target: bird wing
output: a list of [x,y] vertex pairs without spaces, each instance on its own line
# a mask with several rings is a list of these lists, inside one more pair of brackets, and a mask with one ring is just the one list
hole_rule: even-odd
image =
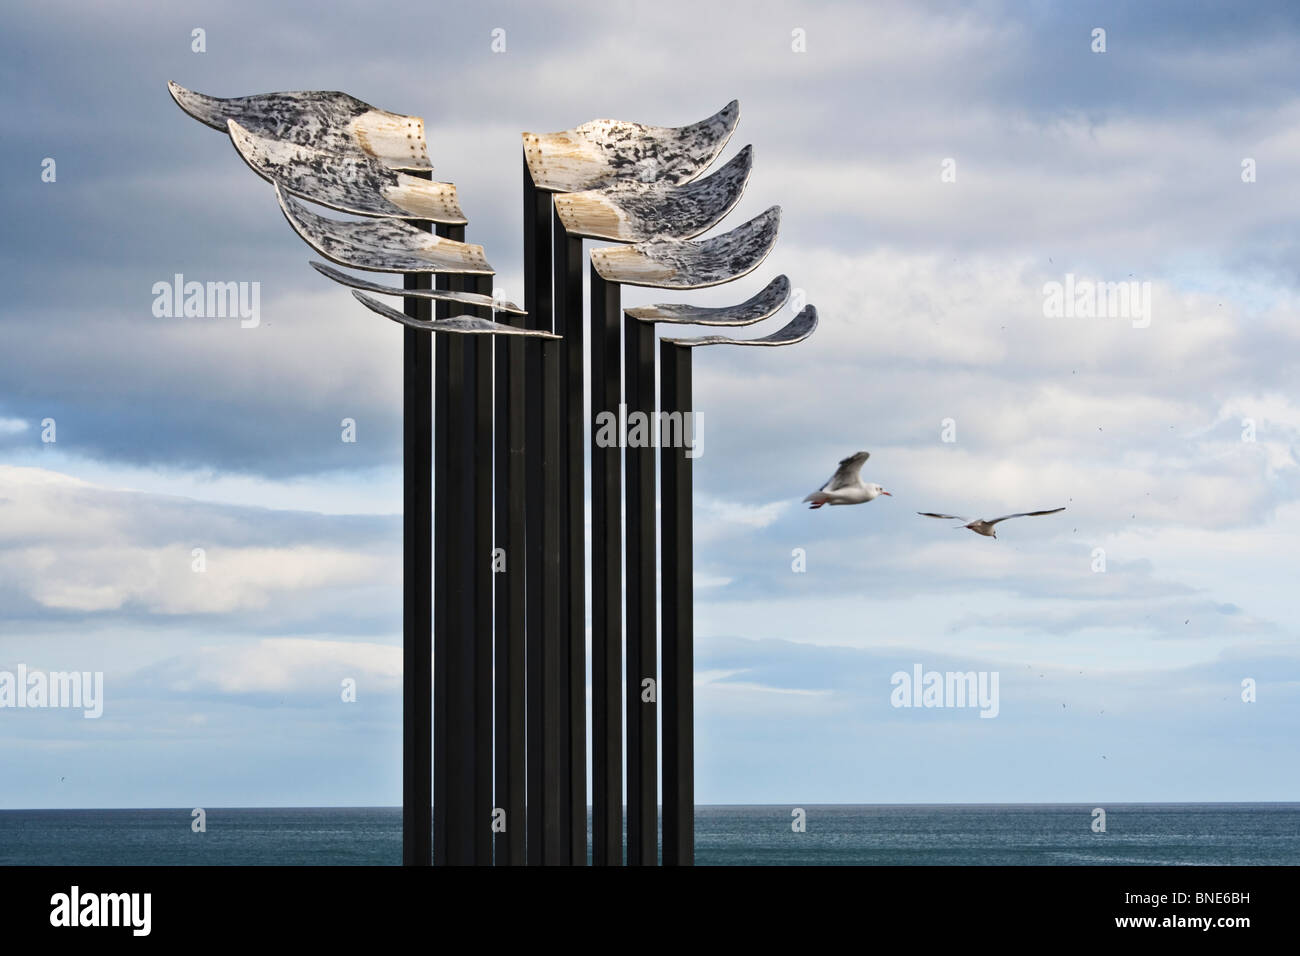
[[946,514],[917,512],[918,515],[941,519],[949,519],[963,521],[969,520],[960,516]]
[[1063,507],[1054,509],[1022,513],[1011,514],[987,521],[986,524],[991,526],[1008,519],[1027,516],[1037,516],[1057,513],[1066,509]]
[[820,490],[824,492],[831,491],[856,484],[863,464],[868,460],[870,452],[860,451],[853,455],[841,460],[836,471]]

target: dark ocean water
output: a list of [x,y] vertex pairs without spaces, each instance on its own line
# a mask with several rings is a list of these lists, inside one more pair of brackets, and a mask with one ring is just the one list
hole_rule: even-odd
[[[696,809],[697,863],[706,865],[849,864],[934,865],[1300,865],[1300,803],[1270,804],[1115,804],[1107,806],[1107,833],[1092,833],[1092,805],[992,805],[806,806],[807,832],[793,833],[789,806],[701,806]],[[401,808],[207,808],[207,833],[191,832],[191,809],[0,811],[0,865],[287,865],[398,865],[401,858]]]

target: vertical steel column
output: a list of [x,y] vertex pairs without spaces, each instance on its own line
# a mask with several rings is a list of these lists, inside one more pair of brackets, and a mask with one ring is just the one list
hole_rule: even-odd
[[[478,856],[475,847],[476,803],[479,780],[475,766],[475,681],[474,640],[475,614],[472,564],[475,536],[472,490],[475,436],[473,367],[467,360],[466,335],[444,335],[435,354],[435,571],[438,585],[435,595],[435,762],[434,841],[435,863],[442,865],[472,865]],[[449,290],[463,289],[463,277],[439,275],[436,287]],[[457,241],[464,240],[464,226],[439,226],[438,234]],[[438,302],[436,317],[449,317],[450,305]]]
[[567,863],[574,865],[587,865],[586,704],[586,590],[584,420],[583,297],[582,238],[569,236],[559,215],[553,216],[555,333],[563,335],[560,396],[561,458],[558,473],[562,489],[560,501],[561,573],[568,600],[562,612],[562,632],[566,634],[561,692],[567,696],[567,743],[564,756],[566,820],[563,829],[570,847]]
[[543,436],[540,458],[545,480],[543,485],[541,618],[542,632],[543,759],[545,784],[543,860],[548,865],[570,864],[571,844],[565,837],[568,814],[564,799],[568,781],[563,771],[568,753],[568,697],[564,690],[566,686],[567,636],[561,627],[567,608],[567,593],[562,584],[562,533],[560,509],[563,487],[559,479],[562,456],[560,405],[562,339],[541,341],[542,378],[539,399],[543,407]]
[[692,407],[691,348],[660,342],[660,408],[664,415],[677,415],[681,420],[680,444],[664,440],[661,450],[661,516],[663,668],[663,865],[692,865],[694,861],[693,638],[693,532],[691,459],[686,456],[689,433],[688,415]]
[[[622,653],[622,489],[619,406],[621,395],[621,317],[619,285],[606,282],[592,266],[590,271],[591,301],[592,541],[592,606],[593,864],[598,865],[622,865],[623,800]],[[614,441],[610,440],[600,422],[604,412],[614,415]]]
[[[549,546],[558,546],[558,537],[545,534],[546,507],[548,486],[544,456],[545,401],[544,348],[534,343],[526,344],[525,377],[527,393],[525,428],[526,645],[528,865],[558,864],[565,861],[560,838],[564,782],[558,763],[558,749],[551,750],[549,740],[560,731],[546,722],[556,720],[555,702],[559,681],[558,662],[547,660],[554,639],[547,641],[544,575]],[[524,258],[524,305],[532,328],[552,331],[551,197],[534,186],[525,161],[523,171],[525,253]],[[557,615],[553,623],[557,633],[561,622]],[[558,418],[558,396],[552,413]]]
[[[447,814],[450,798],[450,776],[449,772],[451,711],[449,707],[450,673],[450,606],[449,515],[452,502],[450,496],[450,416],[449,412],[450,336],[430,337],[434,339],[434,477],[433,481],[434,511],[433,560],[434,568],[433,644],[434,686],[433,749],[434,753],[433,796],[434,865],[446,865],[448,851]],[[437,318],[446,318],[446,304],[437,303],[434,311]],[[438,236],[447,237],[451,227],[439,225],[436,230]],[[440,289],[448,287],[446,278],[439,275],[436,285]]]
[[[492,491],[493,469],[493,336],[475,334],[466,336],[468,374],[473,386],[466,392],[472,404],[473,455],[465,464],[473,518],[472,548],[466,558],[471,571],[473,603],[473,626],[465,631],[473,662],[473,797],[471,817],[473,864],[484,866],[492,865],[493,751],[493,583],[492,558],[493,504]],[[492,276],[469,276],[464,279],[465,290],[491,295]],[[492,310],[477,306],[469,311],[490,319]]]
[[[403,700],[403,866],[427,866],[432,864],[432,610],[431,606],[432,478],[433,433],[432,412],[432,333],[405,327],[403,331]],[[430,299],[404,298],[404,313],[417,319],[430,319]],[[410,272],[403,277],[403,289],[430,289],[432,276]],[[415,221],[415,226],[428,229],[431,223]],[[414,174],[429,179],[432,173],[425,172]]]
[[[659,687],[657,664],[656,520],[654,434],[655,382],[654,324],[624,317],[624,377],[630,436],[626,452],[626,627],[627,813],[627,863],[631,866],[655,866],[658,862],[658,784],[657,719]],[[645,416],[644,446],[634,447],[633,416]],[[653,681],[654,699],[645,700],[647,679]]]
[[472,364],[467,361],[467,336],[451,335],[446,336],[449,351],[448,412],[450,433],[449,450],[449,502],[440,502],[454,506],[448,515],[446,540],[449,558],[446,579],[449,593],[448,638],[446,643],[447,693],[448,786],[445,823],[447,844],[447,865],[471,865],[474,861],[472,823],[474,799],[474,680],[472,640],[474,622],[471,566],[474,537],[473,504],[467,484],[465,462],[473,462]]
[[523,865],[526,861],[526,828],[525,619],[524,511],[525,465],[524,422],[526,398],[524,372],[525,341],[513,336],[495,337],[495,516],[494,543],[502,552],[505,568],[495,576],[495,785],[495,807],[505,810],[506,831],[495,834],[494,859],[495,865]]
[[[450,496],[441,500],[451,511],[448,521],[450,600],[448,654],[448,754],[447,863],[454,865],[487,865],[491,863],[492,751],[492,683],[491,476],[492,470],[491,339],[475,335],[450,335],[448,393],[450,432],[448,459]],[[475,277],[451,276],[447,286],[454,291],[471,291],[479,287]],[[463,241],[463,228],[457,226],[452,238]]]

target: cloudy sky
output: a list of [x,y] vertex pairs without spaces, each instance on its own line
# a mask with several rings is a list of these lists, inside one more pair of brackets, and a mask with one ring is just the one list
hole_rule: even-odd
[[[452,181],[508,296],[522,300],[518,133],[567,128],[599,116],[678,126],[740,99],[742,120],[724,158],[753,143],[755,174],[725,229],[778,202],[785,209],[779,247],[753,277],[691,300],[724,305],[786,272],[823,316],[817,335],[794,350],[707,350],[695,358],[696,404],[705,417],[704,455],[696,461],[697,797],[703,803],[1277,800],[1296,797],[1300,664],[1294,620],[1300,504],[1300,374],[1300,13],[1284,4],[701,3],[370,4],[351,14],[313,4],[50,3],[0,14],[0,177],[6,293],[0,306],[0,669],[104,671],[104,717],[54,710],[0,710],[0,807],[372,805],[400,803],[401,335],[306,266],[311,255],[226,139],[177,110],[167,80],[220,97],[287,89],[341,89],[383,108],[424,116],[437,177]],[[1000,713],[892,708],[890,676],[914,668],[997,672]],[[192,280],[261,283],[261,322],[154,317],[152,286],[179,273]],[[1044,315],[1045,285],[1075,280],[1150,283],[1151,317]],[[808,511],[799,501],[854,450],[872,451],[864,475],[894,493],[864,506]],[[1066,505],[1064,514],[1003,524],[995,541],[914,514],[935,510],[980,516]],[[339,701],[345,677],[358,681],[358,703]],[[357,421],[357,442],[340,441],[341,419]],[[631,305],[665,298],[628,290]]]

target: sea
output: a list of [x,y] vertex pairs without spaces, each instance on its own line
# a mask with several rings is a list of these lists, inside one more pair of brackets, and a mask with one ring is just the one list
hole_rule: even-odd
[[[1095,832],[1097,805],[897,805],[701,806],[696,807],[696,862],[700,865],[1038,865],[1052,866],[1125,865],[1300,865],[1300,803],[1105,804],[1105,832]],[[192,809],[0,810],[0,865],[399,865],[401,861],[401,808],[205,808],[205,833],[192,831]]]

